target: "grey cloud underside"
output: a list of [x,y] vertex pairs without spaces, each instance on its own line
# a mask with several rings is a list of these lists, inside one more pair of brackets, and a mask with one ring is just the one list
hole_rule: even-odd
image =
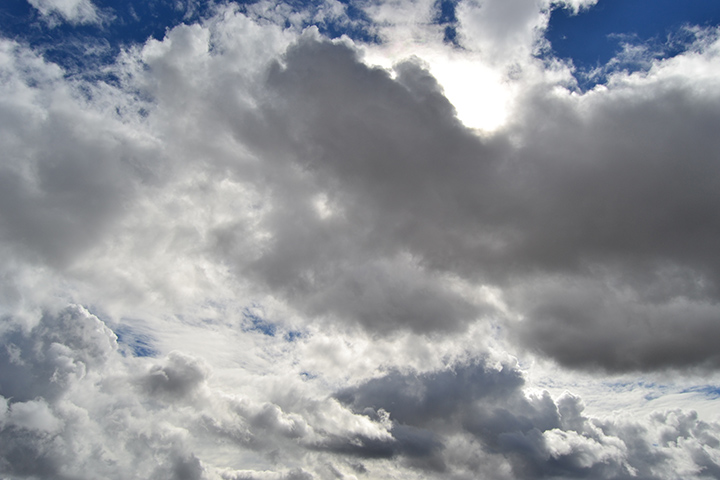
[[[350,318],[377,332],[409,327],[419,332],[458,330],[475,317],[492,314],[492,307],[468,302],[443,286],[439,276],[449,274],[503,288],[512,307],[526,316],[524,323],[512,327],[524,343],[570,366],[624,370],[703,365],[717,367],[720,357],[714,344],[720,333],[719,283],[720,261],[716,243],[720,229],[720,140],[713,130],[720,122],[719,96],[716,83],[700,93],[681,81],[660,80],[641,96],[636,86],[594,96],[582,106],[548,93],[532,92],[523,99],[529,109],[508,130],[489,139],[480,139],[461,126],[433,78],[412,60],[396,67],[396,78],[360,64],[347,47],[307,40],[289,49],[283,63],[272,68],[267,82],[272,96],[256,113],[260,126],[248,129],[238,126],[237,135],[263,158],[287,158],[310,192],[280,184],[273,192],[273,211],[265,221],[273,239],[268,251],[249,266],[256,276],[313,313]],[[322,191],[338,215],[320,220],[306,194]]]
[[[655,444],[645,424],[627,422],[598,421],[584,417],[581,399],[567,394],[555,401],[546,394],[529,398],[522,392],[523,380],[518,371],[508,366],[497,368],[479,363],[458,365],[449,370],[419,374],[395,372],[337,393],[337,398],[357,412],[372,416],[388,415],[394,425],[392,431],[400,445],[406,438],[395,433],[410,429],[415,435],[410,439],[426,438],[421,463],[408,456],[409,465],[450,475],[460,465],[468,469],[468,476],[481,473],[494,478],[571,478],[664,478],[666,468],[672,468],[672,449],[682,437],[694,444],[691,455],[699,473],[713,478],[718,465],[698,445],[714,448],[718,441],[718,426],[698,421],[696,415],[671,412],[655,415],[653,428],[674,424]],[[464,458],[465,465],[453,457],[453,448],[459,447],[451,437],[461,435],[487,455],[500,455],[510,460],[511,474],[492,471],[491,462],[480,463],[477,459]]]
[[[244,144],[251,145],[263,161],[291,160],[272,180],[271,210],[262,225],[273,235],[267,253],[249,265],[249,269],[258,279],[283,292],[314,314],[348,317],[378,332],[410,327],[418,331],[457,330],[482,310],[438,282],[435,273],[424,268],[411,258],[416,250],[405,240],[416,238],[423,242],[429,233],[442,242],[444,235],[436,227],[426,228],[424,216],[436,221],[453,214],[450,188],[461,188],[465,182],[453,164],[472,160],[472,154],[485,149],[471,133],[461,128],[448,101],[440,94],[433,78],[411,62],[398,68],[398,81],[392,81],[386,71],[368,69],[345,47],[308,40],[290,50],[283,65],[271,68],[268,81],[271,100],[256,113],[258,123],[249,127],[241,123],[236,133]],[[324,194],[330,209],[338,212],[323,219],[313,207],[313,195]]]

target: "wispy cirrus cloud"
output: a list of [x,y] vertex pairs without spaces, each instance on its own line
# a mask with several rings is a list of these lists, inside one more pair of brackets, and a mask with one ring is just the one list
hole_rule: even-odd
[[89,0],[28,0],[30,4],[38,10],[45,19],[49,21],[52,25],[60,19],[68,22],[72,24],[85,24],[100,23],[102,20],[102,16],[93,3]]

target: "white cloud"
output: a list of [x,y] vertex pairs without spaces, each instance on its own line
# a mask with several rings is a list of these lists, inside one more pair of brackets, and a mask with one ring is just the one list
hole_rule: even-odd
[[68,22],[74,24],[78,24],[99,23],[103,19],[91,0],[28,0],[28,2],[40,12],[45,17],[51,21],[56,15]]
[[62,427],[62,421],[53,415],[44,399],[21,402],[15,402],[10,407],[7,416],[7,422],[5,428],[10,428],[14,427],[22,429],[32,430],[48,434],[57,433]]

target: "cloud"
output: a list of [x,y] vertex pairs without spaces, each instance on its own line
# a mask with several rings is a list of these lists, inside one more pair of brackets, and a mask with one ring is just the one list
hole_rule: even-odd
[[52,25],[56,16],[72,24],[78,24],[101,23],[101,17],[94,4],[89,0],[28,0],[30,4],[38,10]]
[[[83,478],[89,472],[107,478],[307,479],[312,478],[700,478],[717,475],[720,426],[686,409],[632,416],[587,413],[577,395],[541,392],[522,370],[545,369],[543,360],[595,373],[595,397],[612,390],[601,374],[644,371],[672,375],[673,369],[717,369],[718,264],[715,245],[719,226],[717,211],[718,38],[710,28],[684,53],[635,74],[615,72],[606,86],[576,93],[567,65],[535,59],[551,3],[515,2],[515,13],[494,2],[464,2],[457,6],[458,38],[506,82],[513,97],[504,123],[491,133],[466,128],[425,58],[406,56],[387,68],[372,66],[359,46],[348,38],[328,40],[315,28],[299,31],[311,18],[306,11],[286,27],[272,22],[289,14],[284,6],[222,7],[202,22],[169,28],[165,38],[127,47],[107,70],[107,82],[70,75],[26,45],[6,39],[0,43],[0,138],[6,157],[0,168],[0,337],[0,472],[15,477]],[[417,19],[397,27],[407,4],[368,6],[369,18],[387,18],[379,33],[431,41],[435,52],[448,48],[431,22],[437,5],[423,4]],[[327,3],[327,18],[343,18],[343,7]],[[564,2],[573,9],[591,2]]]
[[[398,81],[393,81],[386,71],[364,67],[348,47],[321,42],[309,37],[287,53],[283,67],[275,67],[268,73],[272,99],[260,112],[263,134],[251,119],[235,131],[261,158],[279,155],[291,161],[269,166],[274,176],[267,214],[260,225],[269,237],[262,256],[247,264],[236,255],[240,271],[252,273],[276,291],[282,291],[311,313],[351,319],[379,330],[392,331],[405,326],[422,330],[453,329],[459,320],[471,320],[480,310],[433,279],[433,273],[418,267],[402,245],[390,240],[398,229],[397,235],[412,235],[421,225],[411,216],[425,208],[444,209],[441,200],[432,205],[414,193],[433,184],[427,173],[435,152],[469,150],[479,142],[459,127],[449,104],[441,95],[433,79],[414,64],[398,65]],[[318,189],[323,195],[330,214],[319,214],[315,205]],[[408,112],[417,124],[407,126],[400,123]],[[417,129],[427,133],[425,144],[417,144]],[[232,258],[232,252],[222,251],[223,258]],[[302,168],[300,178],[290,173]],[[371,198],[366,197],[367,188],[374,192]],[[387,218],[377,214],[382,207]],[[268,139],[265,132],[276,132]]]
[[[283,459],[307,452],[340,450],[358,439],[379,444],[390,441],[391,437],[382,424],[344,409],[335,400],[305,392],[284,409],[276,403],[227,394],[209,383],[211,368],[201,359],[175,351],[160,359],[122,356],[113,332],[98,318],[80,306],[70,305],[58,312],[47,312],[33,328],[27,330],[10,318],[5,319],[13,326],[3,333],[2,367],[0,432],[3,473],[19,476],[50,476],[58,478],[75,478],[89,471],[107,478],[125,478],[129,475],[171,479],[206,478],[268,478],[271,463],[265,462],[267,473],[231,469],[227,464],[213,465],[216,450],[243,448],[280,459],[278,449],[283,444]],[[299,467],[269,478],[313,478]]]
[[[671,62],[659,65],[656,73],[643,79],[632,77],[612,90],[599,90],[580,97],[565,93],[528,92],[521,122],[512,127],[514,141],[500,133],[490,140],[481,140],[460,126],[433,80],[414,63],[399,64],[396,79],[361,64],[346,47],[305,40],[288,52],[284,66],[270,73],[270,85],[279,101],[264,113],[265,119],[279,119],[271,130],[288,132],[268,145],[252,145],[265,156],[280,149],[302,170],[306,181],[323,190],[338,218],[321,219],[310,206],[302,213],[286,194],[274,198],[281,205],[293,205],[293,209],[275,208],[268,218],[269,250],[250,267],[272,286],[333,309],[334,292],[350,277],[360,286],[350,296],[340,295],[336,312],[376,329],[387,329],[370,321],[382,317],[392,325],[424,330],[446,329],[474,318],[443,306],[448,318],[433,313],[438,322],[429,323],[413,307],[419,303],[391,286],[380,286],[415,319],[413,324],[393,315],[388,299],[374,298],[372,315],[356,312],[351,298],[364,298],[363,284],[380,285],[388,278],[363,272],[381,257],[394,264],[404,251],[420,266],[419,275],[452,274],[503,288],[527,321],[516,326],[524,340],[569,365],[626,370],[714,363],[713,338],[717,275],[713,250],[716,170],[711,160],[717,147],[709,129],[688,126],[716,124],[712,78],[703,77],[692,84],[707,85],[708,95],[701,96],[687,86]],[[689,315],[693,325],[685,341],[673,343],[668,340]],[[613,346],[578,347],[576,357],[563,351],[604,338]],[[544,327],[551,331],[552,344],[544,344]],[[560,297],[553,297],[548,289],[557,284]],[[353,270],[354,256],[365,267]],[[712,46],[699,56],[712,58]],[[660,328],[644,329],[650,320]],[[476,305],[475,317],[485,308]],[[438,296],[431,303],[444,305]]]
[[[0,222],[3,226],[2,238],[24,256],[55,266],[66,265],[93,246],[102,232],[118,218],[131,200],[136,183],[148,177],[146,168],[148,156],[158,152],[150,144],[143,144],[143,134],[98,108],[87,107],[77,100],[81,90],[87,87],[89,95],[104,96],[102,92],[90,86],[64,81],[62,71],[55,65],[44,61],[32,52],[11,41],[2,39],[3,69],[7,79],[2,88],[8,96],[2,103],[3,138],[8,152],[8,161],[2,164]],[[132,105],[116,104],[113,108],[123,109]],[[120,96],[117,100],[123,102],[128,97]]]
[[[102,321],[81,307],[70,305],[58,312],[48,312],[35,327],[25,331],[20,324],[2,334],[6,355],[2,359],[0,434],[4,473],[19,476],[78,477],[85,471],[99,472],[106,478],[124,478],[129,475],[176,479],[191,478],[324,478],[328,471],[343,475],[363,473],[381,478],[401,471],[416,477],[442,478],[487,475],[497,478],[575,478],[581,475],[591,478],[667,478],[666,471],[679,472],[689,478],[713,473],[718,467],[717,448],[720,443],[720,425],[700,420],[696,414],[677,410],[656,413],[647,418],[601,419],[584,416],[582,400],[568,393],[554,399],[546,393],[534,396],[524,394],[525,380],[515,365],[476,360],[426,372],[396,370],[338,391],[329,397],[314,393],[315,385],[296,379],[278,389],[264,389],[260,398],[226,393],[220,384],[211,382],[211,368],[202,359],[174,352],[161,359],[122,356],[114,334]],[[221,452],[243,452],[236,468]],[[244,462],[252,462],[256,469],[238,468]],[[32,399],[22,398],[17,392],[35,395]],[[23,378],[23,386],[9,380]]]
[[[292,44],[293,33],[258,24],[231,8],[204,23],[176,27],[161,41],[151,40],[140,50],[127,50],[116,66],[121,86],[93,85],[91,104],[78,101],[83,85],[62,80],[59,70],[16,44],[5,43],[8,94],[4,109],[13,161],[4,166],[1,221],[6,243],[29,258],[72,271],[106,291],[158,291],[171,303],[209,296],[229,274],[254,297],[278,297],[302,316],[354,325],[385,335],[408,329],[417,333],[462,333],[474,322],[505,317],[492,301],[457,288],[457,282],[499,289],[512,315],[526,320],[506,323],[512,338],[569,366],[621,370],[717,365],[714,347],[718,265],[713,259],[716,229],[716,137],[708,126],[717,123],[717,78],[712,67],[718,38],[708,33],[686,54],[657,63],[648,74],[616,75],[611,86],[580,95],[549,86],[547,76],[527,77],[506,127],[484,138],[463,126],[439,85],[420,60],[408,59],[389,70],[368,67],[348,41],[329,42],[310,29]],[[97,261],[121,273],[97,282]],[[170,257],[187,258],[184,269],[173,268]],[[531,72],[539,66],[532,60],[523,60]]]
[[[683,467],[694,474],[713,470],[717,464],[697,451],[696,441],[711,447],[717,441],[718,425],[699,422],[696,415],[686,416],[678,411],[655,415],[650,420],[596,420],[583,415],[584,406],[579,398],[567,393],[555,400],[546,393],[539,396],[528,396],[523,393],[524,382],[518,370],[508,364],[498,368],[479,362],[457,365],[451,369],[424,373],[401,373],[396,371],[337,393],[337,398],[357,412],[387,416],[393,423],[393,433],[409,428],[431,435],[433,450],[423,454],[426,460],[436,455],[433,465],[410,463],[416,468],[435,470],[462,478],[486,474],[495,478],[579,478],[665,478],[664,469],[680,455],[688,455],[694,459]],[[508,462],[504,467],[495,460],[463,463],[453,459],[457,449],[481,451],[489,457],[497,456]],[[658,446],[657,434],[668,440]],[[404,441],[403,435],[396,435],[398,442]],[[688,439],[687,445],[680,437]]]
[[[717,173],[711,161],[714,141],[704,126],[716,121],[705,105],[718,102],[709,78],[698,77],[698,85],[707,95],[699,95],[677,76],[677,61],[668,61],[649,76],[631,76],[612,90],[599,89],[585,96],[583,104],[554,117],[564,126],[555,137],[546,130],[529,140],[525,152],[533,152],[537,169],[529,168],[524,196],[534,204],[534,212],[525,222],[528,244],[510,252],[555,274],[528,282],[533,286],[522,295],[534,313],[527,315],[525,338],[570,365],[597,363],[612,369],[647,369],[703,363],[715,364],[717,359],[702,339],[715,330],[718,271],[709,242],[717,228],[712,204],[716,202],[714,184]],[[555,343],[541,332],[552,321],[556,334],[569,336]],[[573,342],[578,340],[594,351],[571,353]],[[612,360],[602,351],[601,345],[612,350]],[[691,55],[682,61],[694,62],[698,57]],[[567,145],[559,152],[557,140]],[[712,46],[704,55],[713,56]]]

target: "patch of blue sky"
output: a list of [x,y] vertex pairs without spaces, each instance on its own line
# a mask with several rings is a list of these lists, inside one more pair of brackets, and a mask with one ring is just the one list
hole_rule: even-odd
[[277,331],[277,325],[266,320],[252,310],[255,309],[246,308],[243,312],[243,316],[246,321],[243,327],[243,331],[257,331],[267,336],[274,337]]
[[[649,65],[648,59],[668,58],[685,51],[694,39],[694,34],[686,27],[698,27],[702,28],[717,27],[720,23],[720,3],[716,0],[599,0],[597,4],[575,15],[568,9],[555,9],[551,14],[546,36],[551,45],[553,55],[561,59],[571,60],[576,68],[576,77],[581,88],[586,89],[605,81],[608,73],[619,70],[634,71],[641,70]],[[634,56],[622,55],[630,49],[641,54]]]
[[293,330],[289,330],[289,331],[285,333],[284,338],[287,342],[293,342],[303,337],[303,333],[299,331]]
[[662,397],[665,394],[662,392],[652,391],[643,396],[643,399],[649,402],[650,401],[655,400]]
[[435,4],[436,13],[435,22],[444,27],[444,41],[454,45],[458,45],[457,40],[457,34],[456,27],[457,23],[456,8],[458,0],[437,0]]
[[135,357],[153,357],[157,356],[159,352],[153,347],[153,343],[154,339],[150,336],[146,334],[138,332],[127,325],[122,325],[114,329],[114,333],[116,334],[118,343],[121,347],[121,351],[125,356],[128,352]]
[[143,43],[150,37],[158,39],[163,38],[167,30],[183,22],[190,23],[198,20],[210,12],[205,3],[189,8],[180,2],[154,2],[107,0],[93,0],[93,4],[100,15],[101,21],[96,23],[74,23],[58,20],[49,22],[25,0],[4,0],[0,5],[0,35],[27,45],[42,53],[45,59],[62,67],[69,76],[81,75],[86,78],[96,78],[111,82],[113,78],[103,78],[101,67],[113,63],[122,49],[134,44]]
[[242,328],[244,332],[257,332],[270,337],[280,336],[285,342],[292,343],[305,336],[302,332],[297,330],[284,330],[281,326],[266,319],[259,312],[260,308],[256,306],[244,308],[243,312],[244,322]]
[[[0,4],[0,36],[18,41],[42,53],[45,59],[62,67],[69,76],[79,76],[92,80],[102,80],[112,84],[114,79],[103,71],[102,67],[113,63],[123,48],[144,43],[150,38],[161,40],[168,30],[180,24],[196,23],[211,15],[221,2],[202,1],[198,2],[148,2],[140,0],[93,0],[93,4],[103,20],[97,23],[75,24],[63,21],[48,22],[41,14],[25,0],[3,0]],[[371,34],[371,22],[364,12],[347,0],[340,0],[345,6],[345,15],[338,18],[327,18],[315,26],[325,35],[334,38],[346,35],[355,40],[374,42],[378,40]],[[308,12],[312,14],[319,12],[324,3],[318,0],[291,1],[287,3],[293,12]],[[255,0],[228,2],[238,5],[242,11]]]
[[603,382],[604,387],[609,391],[620,393],[629,392],[640,389],[648,392],[643,395],[644,400],[651,401],[660,398],[666,395],[679,394],[699,394],[710,399],[720,399],[720,385],[701,385],[684,388],[677,386],[640,380],[638,381],[627,381]]
[[644,390],[648,392],[642,397],[649,401],[659,398],[669,393],[673,390],[672,386],[643,380],[635,380],[633,381],[625,381],[603,382],[604,387],[610,391],[618,393],[630,392],[637,390]]
[[681,391],[680,393],[697,393],[701,394],[706,397],[712,399],[720,399],[720,385],[701,385],[688,388]]

